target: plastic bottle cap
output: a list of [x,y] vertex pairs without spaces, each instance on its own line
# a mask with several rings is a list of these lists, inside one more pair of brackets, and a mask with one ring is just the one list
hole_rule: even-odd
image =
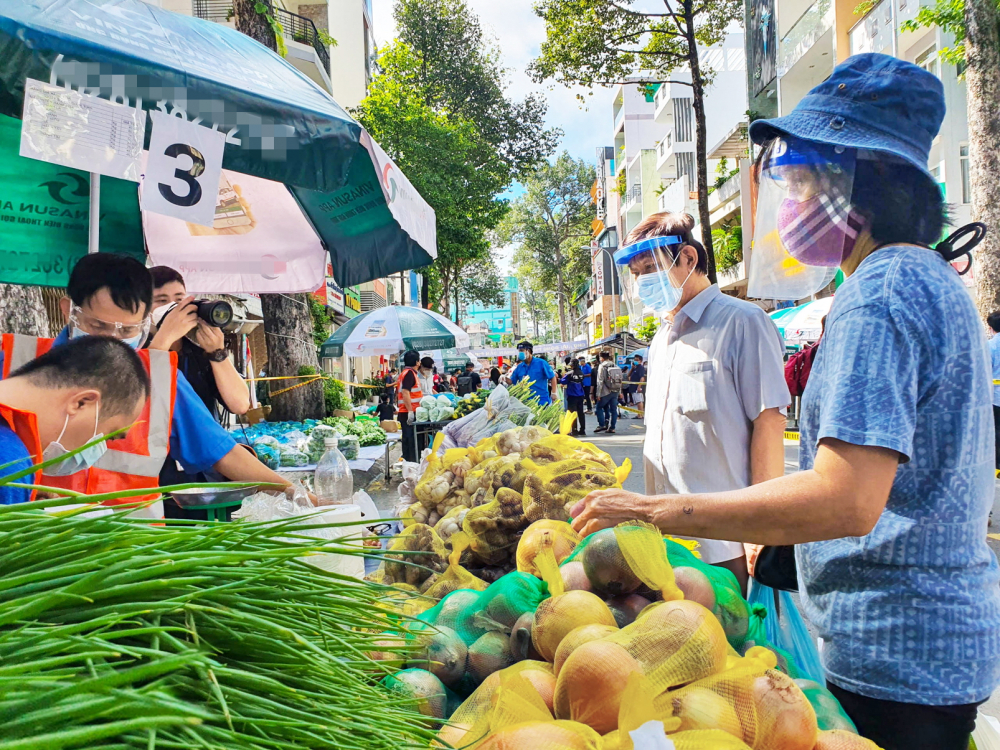
[[334,448],[338,447],[338,438],[334,437],[328,437],[324,439],[324,446],[327,448]]

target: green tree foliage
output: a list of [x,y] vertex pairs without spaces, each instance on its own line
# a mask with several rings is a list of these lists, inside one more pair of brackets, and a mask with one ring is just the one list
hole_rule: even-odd
[[[697,128],[696,137],[697,181],[700,223],[709,227],[706,126],[704,104],[704,87],[710,83],[715,72],[700,59],[699,49],[722,41],[728,24],[743,19],[742,0],[663,0],[663,11],[648,11],[652,4],[637,4],[635,0],[537,0],[535,11],[546,23],[547,36],[541,47],[541,56],[532,63],[531,72],[536,81],[552,79],[568,85],[578,84],[588,87],[633,81],[642,84],[654,84],[668,80],[674,71],[688,69],[691,74],[692,101]],[[710,232],[703,239],[709,258],[709,277],[715,282],[715,262]]]
[[508,181],[523,176],[554,151],[562,133],[544,128],[546,104],[543,98],[531,94],[522,103],[508,99],[506,93],[506,74],[501,64],[499,51],[483,32],[478,18],[468,7],[465,0],[397,0],[394,11],[401,41],[415,51],[422,63],[420,75],[423,95],[428,106],[446,109],[474,124],[479,137],[492,146],[508,171]]
[[394,8],[400,40],[384,50],[379,61],[379,72],[355,115],[394,159],[437,214],[438,258],[424,273],[431,303],[445,314],[457,300],[491,305],[501,300],[503,284],[493,259],[489,235],[507,211],[508,203],[500,197],[514,180],[526,174],[553,151],[561,133],[544,128],[545,101],[533,95],[519,102],[508,97],[506,77],[498,51],[484,35],[478,19],[463,0],[398,0]]
[[[534,339],[539,341],[541,326],[546,326],[555,319],[555,297],[543,280],[544,274],[531,251],[522,246],[514,254],[514,274],[518,279],[521,300],[532,321]],[[525,331],[525,336],[530,337],[529,331]]]
[[721,272],[727,271],[737,266],[743,259],[743,249],[742,228],[739,222],[725,223],[713,230],[713,239],[716,249],[717,268]]
[[591,238],[591,223],[596,216],[590,193],[594,178],[593,166],[582,160],[575,160],[565,151],[552,163],[544,162],[524,180],[525,193],[516,200],[498,232],[504,243],[517,245],[532,262],[530,267],[538,278],[521,280],[536,287],[554,290],[558,298],[559,328],[563,341],[570,334],[567,321],[571,290],[576,289],[590,273],[590,251],[585,246]]
[[333,321],[325,306],[320,303],[314,296],[308,295],[309,310],[312,322],[313,330],[313,340],[317,346],[321,346],[330,336],[330,328]]
[[[965,18],[966,14],[965,0],[937,0],[934,5],[921,6],[915,19],[908,20],[901,25],[902,31],[914,31],[922,27],[938,26],[954,36],[955,42],[952,46],[941,49],[939,53],[943,61],[951,64],[964,65],[965,61],[966,22]],[[1000,0],[996,0],[996,6],[1000,9]]]
[[482,142],[475,124],[448,111],[428,104],[421,79],[424,63],[417,53],[403,43],[397,42],[386,47],[379,59],[381,73],[373,79],[367,95],[354,114],[393,159],[437,214],[438,258],[426,274],[431,302],[447,314],[448,306],[468,269],[490,265],[491,245],[486,234],[498,225],[507,210],[507,203],[497,197],[508,185],[508,173],[493,148]]
[[648,342],[652,340],[659,326],[659,321],[654,317],[646,317],[642,324],[636,327],[635,334],[639,339]]

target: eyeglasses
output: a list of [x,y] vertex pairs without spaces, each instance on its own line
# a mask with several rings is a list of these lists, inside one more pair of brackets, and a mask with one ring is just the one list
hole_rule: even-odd
[[76,327],[91,335],[106,336],[125,340],[148,334],[151,321],[148,315],[138,324],[127,324],[116,321],[112,322],[102,320],[86,313],[80,307],[73,305],[68,321]]

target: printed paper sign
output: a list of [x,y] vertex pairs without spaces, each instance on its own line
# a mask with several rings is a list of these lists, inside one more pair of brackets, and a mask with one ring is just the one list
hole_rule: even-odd
[[112,102],[37,80],[27,79],[25,91],[19,152],[21,156],[136,182],[140,180],[142,147],[145,135],[146,115],[144,111]]
[[153,129],[141,196],[141,206],[143,210],[178,218],[190,223],[211,228],[239,226],[250,222],[239,207],[238,199],[222,206],[221,215],[217,215],[217,205],[220,199],[220,184],[225,137],[224,133],[157,111],[151,111]]

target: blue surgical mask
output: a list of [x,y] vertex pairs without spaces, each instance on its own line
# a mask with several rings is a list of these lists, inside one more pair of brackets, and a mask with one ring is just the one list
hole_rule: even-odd
[[526,357],[526,353],[523,351],[519,351],[517,357],[518,361],[525,361]]
[[676,262],[676,257],[670,268],[652,273],[642,275],[637,278],[637,287],[638,295],[645,305],[662,314],[667,313],[677,308],[683,298],[683,284],[687,282],[694,270],[694,266],[680,287],[674,287],[668,273]]
[[[102,441],[91,446],[80,452],[46,468],[43,473],[49,476],[68,476],[93,467],[103,456],[107,450],[106,442]],[[68,425],[69,415],[67,415],[62,432],[57,440],[49,444],[42,453],[43,462],[64,456],[71,451],[59,442],[62,438]],[[94,435],[87,443],[104,436],[96,432],[99,420],[99,403],[96,409]]]

